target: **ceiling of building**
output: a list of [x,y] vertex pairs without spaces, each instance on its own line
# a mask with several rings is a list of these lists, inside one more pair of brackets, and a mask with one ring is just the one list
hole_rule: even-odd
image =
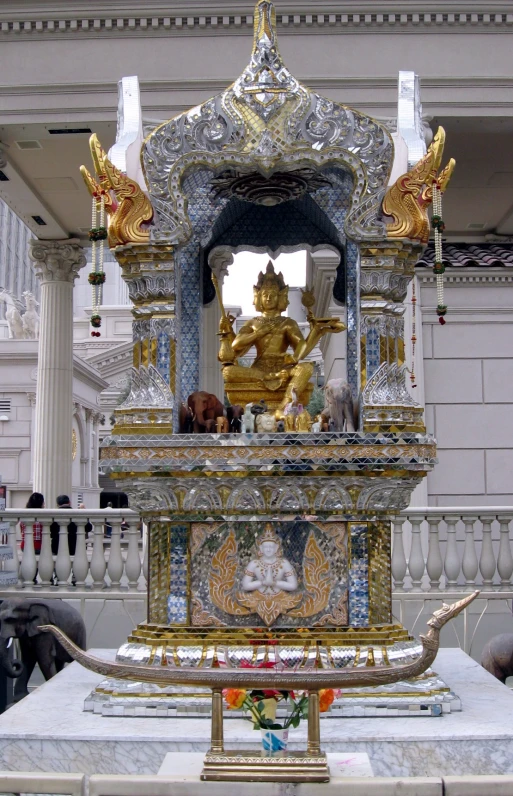
[[[112,122],[79,122],[75,123],[6,125],[0,126],[0,140],[8,162],[3,170],[9,181],[0,182],[0,195],[29,226],[37,237],[59,239],[70,236],[87,239],[91,210],[90,200],[78,169],[83,163],[90,168],[89,133],[53,135],[50,129],[79,128],[97,133],[106,150],[114,143],[116,127],[114,108]],[[444,217],[447,237],[456,240],[481,240],[488,234],[513,235],[513,117],[448,117],[434,119],[430,124],[435,130],[440,123],[445,128],[447,136],[445,157],[456,157],[457,165],[444,201]],[[47,223],[42,227],[34,221],[33,215]]]

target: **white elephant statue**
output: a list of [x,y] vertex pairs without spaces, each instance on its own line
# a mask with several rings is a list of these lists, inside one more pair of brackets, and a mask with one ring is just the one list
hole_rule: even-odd
[[256,416],[256,429],[258,433],[272,433],[276,432],[276,419],[274,414],[268,413],[264,413]]
[[329,380],[324,389],[325,393],[325,406],[322,412],[322,416],[327,422],[331,421],[330,425],[337,432],[345,431],[350,432],[354,432],[355,428],[353,402],[351,391],[347,382],[340,378]]

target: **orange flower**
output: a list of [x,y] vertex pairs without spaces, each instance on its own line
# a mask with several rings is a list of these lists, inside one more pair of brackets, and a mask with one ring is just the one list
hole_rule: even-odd
[[246,696],[246,690],[230,688],[225,690],[224,694],[228,709],[232,710],[241,708],[245,700]]
[[319,691],[319,708],[320,712],[326,712],[335,699],[335,691],[332,689],[324,689]]

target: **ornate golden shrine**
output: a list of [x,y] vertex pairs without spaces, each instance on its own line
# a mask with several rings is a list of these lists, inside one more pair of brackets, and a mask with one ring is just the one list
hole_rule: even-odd
[[[105,209],[110,216],[109,242],[121,267],[133,304],[134,351],[131,394],[117,411],[115,427],[102,448],[101,467],[119,482],[149,527],[149,620],[137,628],[117,656],[123,664],[144,663],[144,680],[213,684],[211,675],[222,660],[236,681],[241,662],[254,663],[273,655],[277,667],[294,668],[305,675],[313,666],[339,682],[384,683],[424,671],[427,664],[416,641],[393,619],[391,611],[390,517],[408,505],[411,492],[436,462],[435,440],[425,431],[423,412],[406,390],[403,316],[406,291],[429,234],[428,208],[435,192],[446,189],[455,162],[439,173],[445,136],[440,129],[424,158],[389,185],[395,150],[388,126],[360,112],[315,94],[290,74],[278,53],[274,4],[261,0],[256,3],[253,49],[247,69],[225,92],[151,130],[140,147],[146,186],[116,168],[94,137],[90,143],[97,176],[82,172],[93,197],[106,192]],[[360,412],[357,432],[261,434],[177,434],[180,403],[199,387],[201,295],[211,288],[208,254],[220,245],[235,250],[245,245],[275,254],[283,247],[322,245],[339,250],[345,272],[348,384]],[[308,305],[310,332],[306,339],[282,313],[286,306],[286,285],[270,267],[255,286],[255,308],[262,313],[237,332],[223,310],[220,328],[220,358],[229,401],[242,404],[263,399],[279,417],[292,398],[307,403],[312,367],[303,360],[323,334],[340,332],[345,325],[335,318],[315,318],[312,299]],[[236,361],[256,344],[256,357],[250,368]],[[214,713],[219,731],[219,691],[215,685]],[[310,756],[319,756],[319,744],[314,738]],[[200,674],[184,678],[194,667]]]

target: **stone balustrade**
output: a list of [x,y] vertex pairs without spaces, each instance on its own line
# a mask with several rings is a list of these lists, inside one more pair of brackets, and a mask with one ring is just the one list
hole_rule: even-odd
[[[134,592],[146,590],[147,556],[140,519],[136,512],[126,509],[89,510],[47,509],[42,510],[11,509],[0,512],[0,539],[3,559],[0,574],[0,590],[32,589],[37,590],[103,592],[107,589],[113,592],[127,591]],[[37,556],[34,549],[33,526],[36,521],[42,524],[42,542],[40,551]],[[69,554],[68,525],[72,521],[76,526],[76,546],[73,557]],[[51,527],[54,522],[59,526],[57,555],[52,554]],[[23,551],[21,545],[20,522],[25,524]]]
[[512,590],[513,560],[510,526],[513,516],[513,507],[459,507],[439,508],[410,508],[393,520],[393,549],[392,558],[393,590],[398,595],[404,592],[417,593],[431,593],[469,591],[478,588],[484,593],[493,592],[508,592]]
[[[90,592],[108,589],[115,591],[142,591],[146,590],[147,554],[138,513],[128,509],[88,510],[47,509],[43,510],[10,509],[0,512],[0,542],[17,552],[11,559],[5,559],[0,574],[0,588],[50,588],[56,590],[85,589]],[[513,553],[510,526],[513,519],[513,507],[464,507],[408,509],[393,519],[393,549],[392,558],[393,590],[396,596],[406,593],[432,593],[469,591],[477,587],[483,592],[513,592]],[[41,550],[37,557],[34,551],[32,525],[37,521],[43,525]],[[78,529],[75,555],[69,553],[67,525],[73,521]],[[58,555],[52,555],[50,526],[55,522],[60,525]],[[26,525],[24,550],[21,550],[19,522]],[[111,535],[107,537],[105,529],[108,524],[112,528]],[[93,526],[87,534],[86,528],[89,524]],[[128,527],[120,527],[123,519]]]

